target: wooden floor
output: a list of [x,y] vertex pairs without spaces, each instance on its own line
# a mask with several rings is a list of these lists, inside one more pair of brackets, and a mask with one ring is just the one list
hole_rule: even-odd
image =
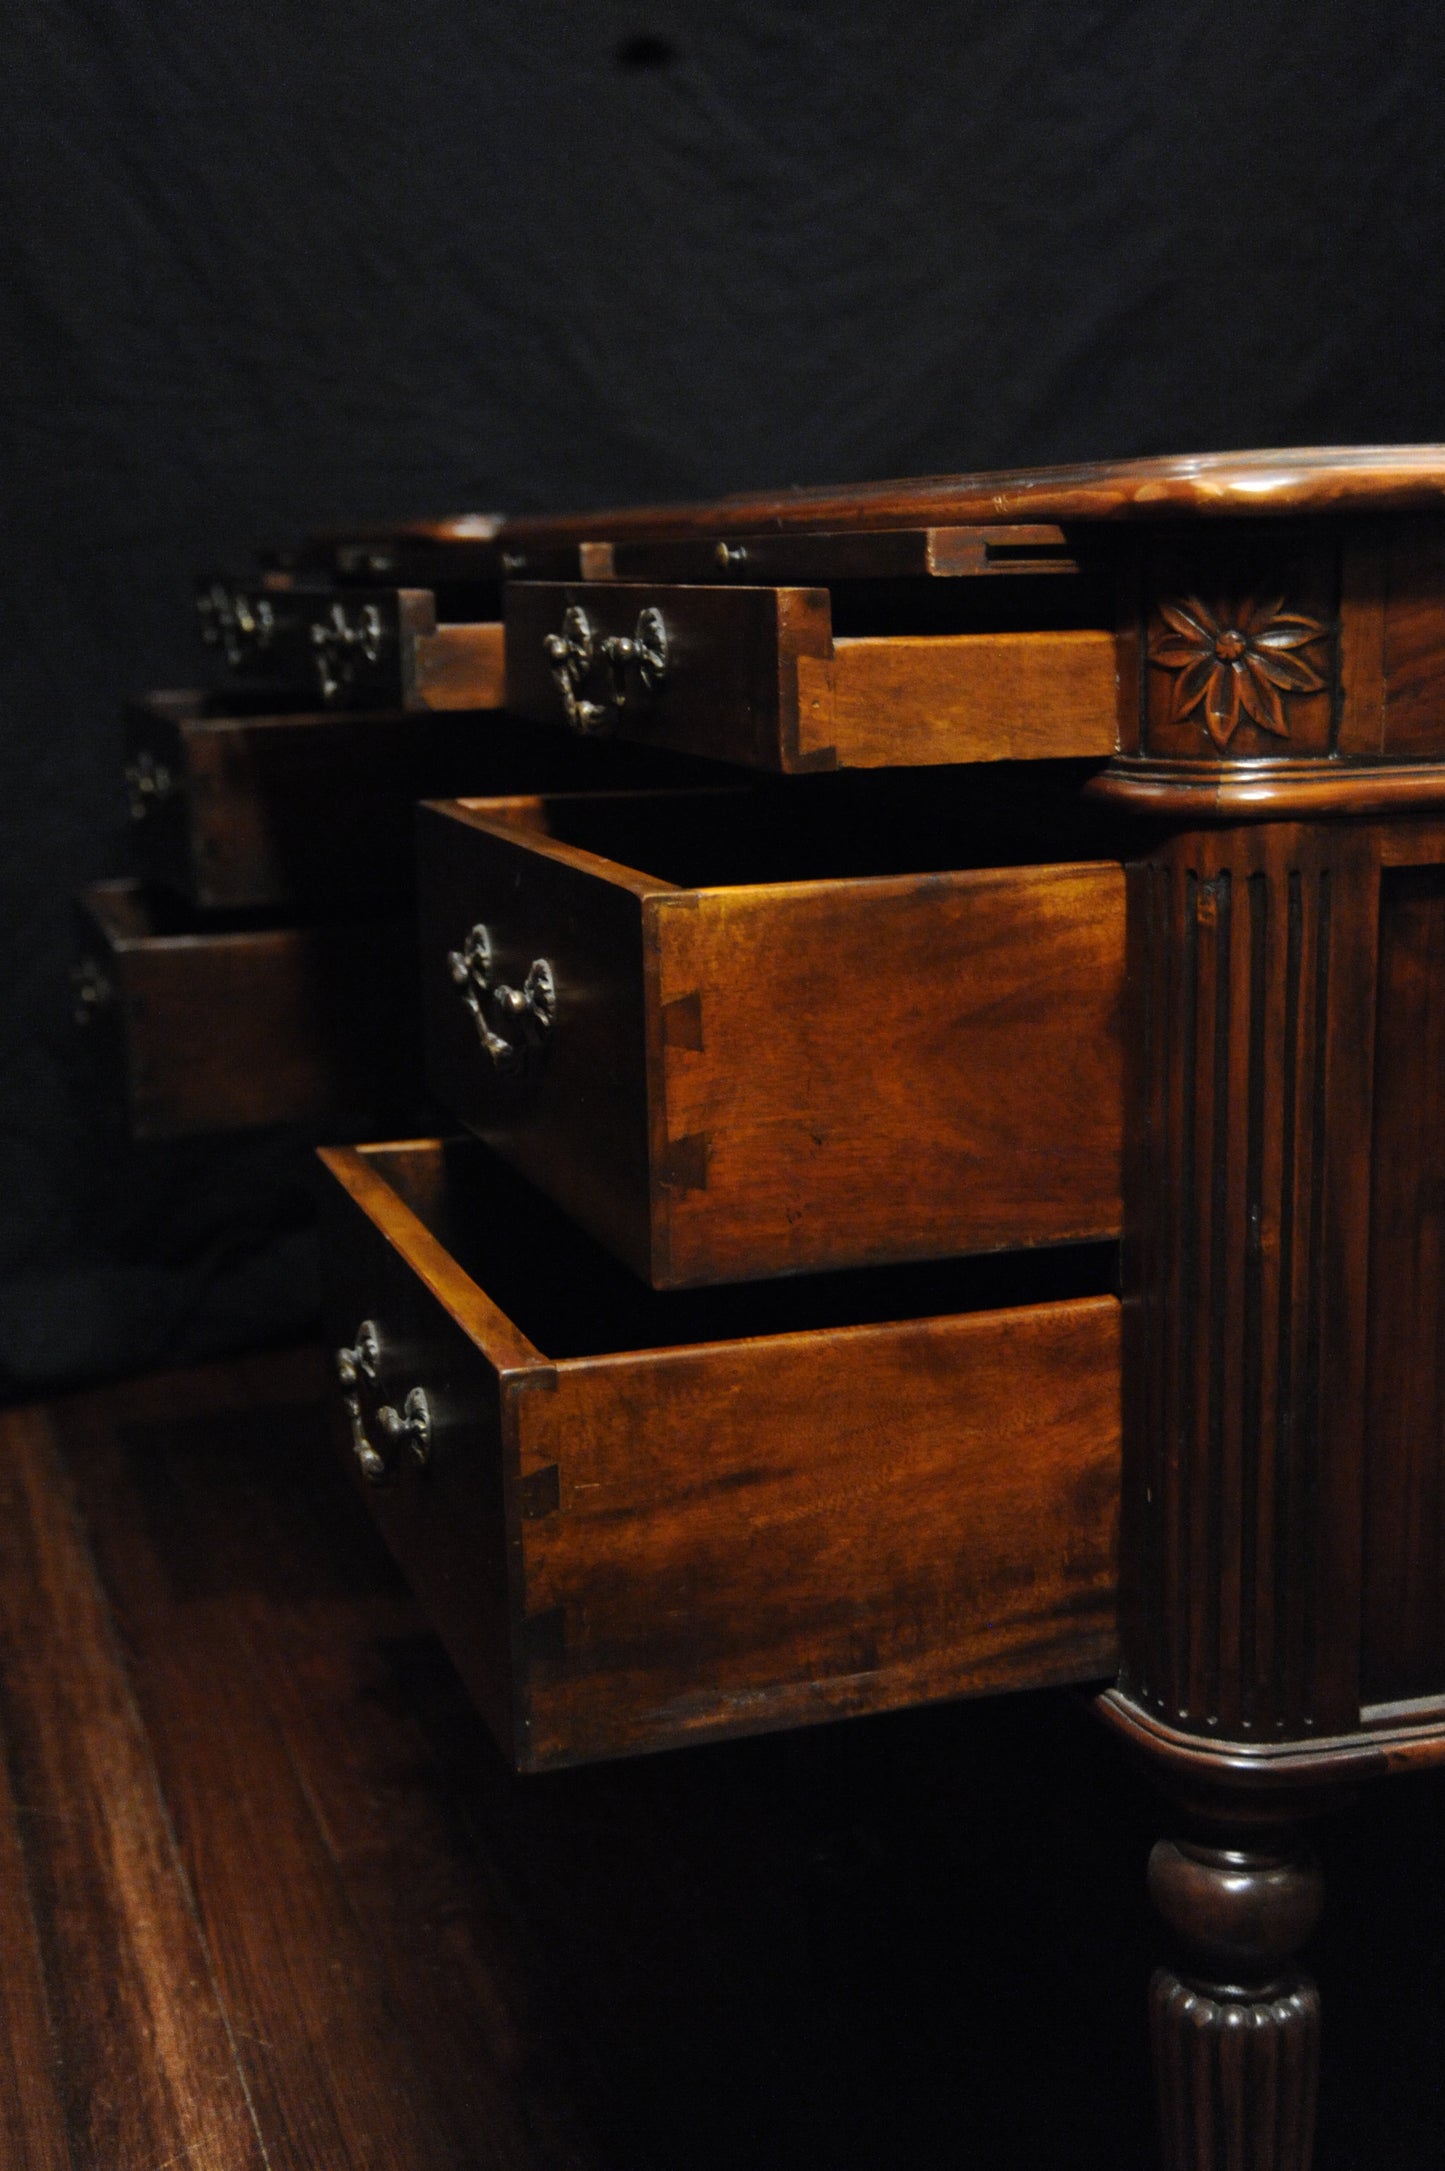
[[[916,2166],[1008,2171],[1148,2162],[1142,2012],[1150,1933],[1138,1886],[1154,1813],[1080,1706],[1065,1697],[1014,1698],[521,1781],[503,1767],[324,1445],[320,1359],[306,1352],[149,1381],[0,1418],[0,2166],[42,2171],[723,2171]],[[1323,1948],[1329,2064],[1321,2170],[1378,2161],[1383,2129],[1393,2171],[1440,2163],[1445,2144],[1438,2038],[1445,2005],[1445,1909],[1433,1894],[1440,1787],[1410,1785],[1370,1804],[1334,1844],[1346,1863]]]

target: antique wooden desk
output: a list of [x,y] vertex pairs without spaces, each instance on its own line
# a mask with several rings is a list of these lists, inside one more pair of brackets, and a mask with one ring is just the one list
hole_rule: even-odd
[[[330,1152],[331,1297],[349,1447],[382,1526],[503,1745],[524,1769],[931,1698],[1118,1675],[1097,1705],[1170,1802],[1149,1878],[1180,1955],[1151,1991],[1168,2164],[1303,2168],[1312,2148],[1319,2000],[1296,1962],[1321,1903],[1307,1820],[1365,1777],[1445,1758],[1442,1448],[1441,1046],[1445,1046],[1445,447],[1229,455],[792,494],[503,527],[506,706],[541,726],[714,761],[721,788],[450,800],[424,810],[420,831],[421,980],[431,1082],[474,1137]],[[389,698],[417,677],[398,605]]]

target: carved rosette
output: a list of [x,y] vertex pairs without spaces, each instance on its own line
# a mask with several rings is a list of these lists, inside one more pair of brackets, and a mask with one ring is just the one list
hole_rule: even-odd
[[1289,528],[1147,539],[1122,577],[1120,754],[1156,765],[1228,768],[1250,761],[1286,762],[1330,760],[1338,750],[1343,695],[1340,549],[1338,543]]
[[1175,602],[1162,601],[1157,609],[1161,624],[1149,645],[1149,664],[1174,676],[1169,720],[1176,723],[1197,714],[1211,742],[1222,751],[1228,747],[1242,717],[1276,738],[1291,736],[1286,697],[1323,692],[1326,681],[1304,652],[1327,640],[1328,628],[1317,619],[1284,609],[1284,600],[1221,602],[1212,608],[1193,595]]

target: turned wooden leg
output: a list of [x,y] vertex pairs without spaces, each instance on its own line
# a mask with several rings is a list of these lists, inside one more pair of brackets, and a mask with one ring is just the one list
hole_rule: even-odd
[[1322,1878],[1313,1855],[1282,1849],[1277,1834],[1261,1846],[1162,1839],[1148,1864],[1151,1898],[1182,1946],[1181,1965],[1157,1969],[1150,1988],[1151,2027],[1165,2171],[1308,2171],[1312,2163],[1319,2056],[1319,1995],[1313,1980],[1295,1966],[1295,1956],[1316,1925],[1322,1901]]

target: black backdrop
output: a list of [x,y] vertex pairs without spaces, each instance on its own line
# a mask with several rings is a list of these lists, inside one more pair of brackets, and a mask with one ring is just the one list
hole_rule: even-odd
[[1440,102],[1445,14],[1416,0],[1244,6],[1213,0],[955,0],[952,6],[577,0],[15,0],[0,68],[0,157],[7,175],[0,352],[8,422],[3,517],[3,1046],[0,1050],[0,1368],[13,1387],[219,1349],[305,1320],[312,1278],[301,1155],[273,1141],[131,1151],[81,1082],[69,1027],[67,893],[126,862],[117,705],[121,691],[194,677],[190,577],[315,522],[438,510],[535,508],[760,485],[1226,445],[1445,437],[1437,369],[1444,293]]

